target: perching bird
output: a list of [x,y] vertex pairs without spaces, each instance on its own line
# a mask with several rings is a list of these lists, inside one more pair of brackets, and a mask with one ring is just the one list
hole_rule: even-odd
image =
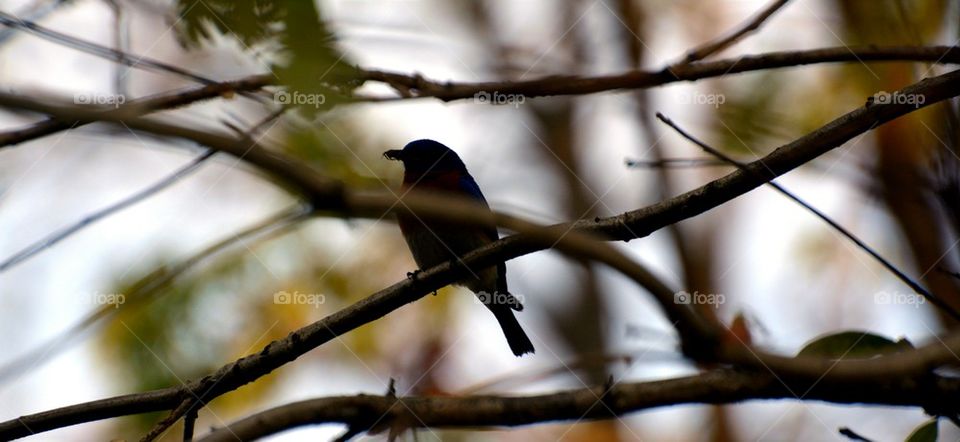
[[[445,193],[451,195],[469,197],[490,209],[478,185],[456,153],[439,142],[424,139],[410,142],[401,150],[387,150],[383,155],[388,159],[401,161],[404,166],[403,188]],[[443,222],[429,221],[416,216],[398,214],[398,224],[416,262],[421,269],[426,269],[457,258],[475,249],[497,240],[499,236],[495,228],[472,228]],[[512,351],[517,356],[534,352],[534,347],[514,315],[513,311],[521,311],[524,307],[507,289],[505,264],[501,263],[496,266],[475,272],[459,283],[471,289],[496,317]]]

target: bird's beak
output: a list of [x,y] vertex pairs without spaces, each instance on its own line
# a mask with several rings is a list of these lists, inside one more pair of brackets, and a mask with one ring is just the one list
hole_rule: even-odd
[[402,150],[393,149],[384,152],[383,157],[387,159],[397,161],[401,161],[402,159]]

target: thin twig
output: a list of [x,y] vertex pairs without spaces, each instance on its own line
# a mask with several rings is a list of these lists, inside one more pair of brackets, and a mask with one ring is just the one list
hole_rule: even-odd
[[[492,221],[488,212],[467,209],[462,201],[448,202],[446,198],[403,198],[413,211],[428,218],[472,225],[499,225],[525,233],[504,238],[463,256],[463,262],[479,269],[539,250],[551,244],[565,247],[573,245],[565,238],[557,244],[557,232],[590,232],[611,240],[627,240],[646,236],[666,226],[701,214],[764,184],[768,180],[748,171],[764,168],[779,176],[802,165],[885,122],[960,94],[960,72],[952,72],[929,78],[897,91],[901,94],[923,94],[927,100],[920,106],[870,102],[783,146],[758,161],[703,186],[654,205],[611,217],[534,229],[512,222],[512,218],[497,215]],[[447,263],[420,272],[416,286],[407,279],[266,346],[263,350],[223,366],[209,377],[188,382],[187,387],[174,387],[61,408],[0,423],[0,439],[26,435],[87,421],[148,411],[168,410],[179,402],[185,388],[203,392],[210,383],[203,379],[217,379],[217,387],[205,400],[238,388],[340,335],[379,318],[461,277],[461,268]],[[358,194],[338,182],[327,179],[278,153],[269,154],[254,146],[237,145],[237,139],[162,123],[132,118],[123,120],[131,128],[156,134],[183,137],[237,156],[266,171],[311,201],[317,209],[349,216],[379,216],[397,201],[395,197]],[[869,360],[830,361],[817,358],[786,358],[723,343],[715,348],[720,360],[750,366],[763,363],[776,373],[812,379],[866,380],[899,376],[917,376],[954,359],[954,347],[960,352],[960,337],[948,336],[927,346]],[[0,93],[0,105],[46,113],[65,120],[102,121],[112,120],[62,104],[51,106],[8,93]],[[676,309],[671,295],[670,300],[656,299],[672,315],[686,314]],[[684,318],[677,325],[692,326],[698,319]],[[537,232],[546,236],[530,236]]]
[[70,225],[52,233],[15,253],[0,263],[0,274],[27,260],[78,232],[109,216],[143,201],[178,182],[195,171],[206,161],[216,154],[217,150],[209,149],[189,163],[148,187],[134,194],[90,214]]
[[[126,53],[128,41],[124,7],[118,0],[104,0],[111,10],[113,14],[113,42],[115,51],[121,54]],[[130,70],[122,68],[123,64],[121,59],[118,57],[116,66],[114,66],[114,92],[119,95],[127,96],[127,72]]]
[[61,33],[42,26],[28,20],[19,18],[8,13],[0,11],[0,24],[13,28],[22,30],[39,37],[99,57],[132,67],[142,67],[165,73],[170,73],[207,85],[217,83],[217,81],[186,70],[151,58],[128,54],[118,50]]
[[[41,20],[46,17],[51,13],[57,10],[58,8],[71,2],[73,0],[57,0],[53,1],[37,0],[33,6],[17,12],[15,15],[24,19],[35,22]],[[14,29],[9,28],[0,30],[0,45],[5,44],[18,32]]]
[[[293,225],[309,213],[309,208],[296,207],[284,211],[212,245],[172,268],[161,268],[134,284],[129,294],[130,302],[124,304],[124,308],[129,308],[166,286],[182,273],[201,261],[234,243],[276,227],[274,235]],[[45,241],[35,242],[33,255],[21,257],[20,261],[7,260],[0,268],[0,272],[28,258],[90,224],[144,199],[172,184],[198,168],[200,164],[217,153],[212,148],[186,166],[146,189],[101,211],[87,217],[70,227],[48,237],[55,240],[40,247]],[[73,339],[81,335],[100,320],[105,318],[116,312],[116,307],[109,305],[105,305],[90,314],[68,330],[37,350],[42,353],[38,355],[32,352],[0,367],[0,382],[20,373],[27,365],[34,369],[39,367],[41,363],[57,355]],[[286,108],[281,109],[268,115],[245,131],[241,131],[240,135],[248,138],[257,133],[268,124],[281,116]]]
[[173,409],[163,420],[152,428],[144,437],[140,439],[140,442],[151,442],[164,434],[182,416],[188,414],[191,410],[195,410],[194,404],[202,403],[198,397],[188,398],[183,399],[178,406]]
[[728,166],[727,162],[709,158],[699,159],[701,158],[664,158],[666,159],[652,161],[631,159],[625,159],[625,165],[630,168],[696,168],[705,167]]
[[[923,296],[952,317],[960,321],[960,314],[945,301],[927,290],[899,269],[851,232],[833,220],[818,209],[807,203],[777,183],[771,180],[765,183],[783,195],[792,200],[815,215],[872,257],[884,267],[917,293]],[[664,123],[676,131],[682,136],[698,146],[708,153],[715,156],[744,171],[749,172],[745,164],[734,159],[701,141],[685,131],[667,117],[658,112],[656,116]]]
[[[258,90],[273,83],[273,79],[266,75],[255,75],[237,79],[203,86],[164,92],[133,100],[116,108],[103,112],[131,116],[140,116],[153,112],[172,109],[202,101],[229,95],[235,92]],[[73,122],[65,121],[55,118],[49,118],[21,128],[0,132],[0,148],[19,144],[58,132],[88,124],[84,122]]]
[[726,36],[705,43],[689,51],[682,63],[691,63],[703,59],[732,45],[746,35],[755,31],[760,28],[764,22],[778,11],[790,1],[788,0],[773,0],[768,6],[755,16],[749,20],[745,22],[737,29]]
[[[183,274],[213,256],[239,242],[261,235],[258,240],[267,240],[288,232],[301,221],[306,219],[310,212],[309,207],[299,205],[284,210],[227,237],[209,246],[172,266],[159,268],[134,283],[122,307],[128,311],[142,307],[162,293],[162,289],[168,286]],[[85,335],[90,328],[117,314],[119,305],[104,305],[87,315],[81,320],[34,350],[0,367],[0,384],[21,375],[27,370],[34,370]]]
[[[204,402],[201,397],[207,392],[204,392],[199,395],[190,390],[191,396],[184,398],[183,403],[172,411],[168,416],[156,424],[153,429],[146,434],[141,440],[141,442],[151,442],[160,437],[182,417],[189,419],[190,413],[194,413],[194,420],[197,409],[203,406]],[[282,107],[268,115],[260,121],[244,131],[231,125],[227,125],[245,140],[252,142],[255,134],[268,124],[283,115],[288,108]],[[308,212],[304,211],[301,215],[306,216]],[[191,433],[193,423],[190,421]]]
[[855,432],[847,427],[842,427],[838,429],[838,433],[844,436],[850,440],[857,442],[872,442],[871,440]]

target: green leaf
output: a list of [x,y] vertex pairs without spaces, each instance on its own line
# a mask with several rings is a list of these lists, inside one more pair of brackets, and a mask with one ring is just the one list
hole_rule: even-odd
[[177,5],[180,18],[177,28],[181,44],[185,47],[197,46],[205,40],[209,40],[217,35],[225,35],[235,37],[246,46],[252,46],[271,38],[274,33],[271,26],[280,21],[285,10],[282,0],[206,0],[201,2],[182,0]]
[[815,356],[842,359],[863,359],[913,348],[907,340],[903,339],[896,341],[864,331],[847,331],[819,337],[804,345],[797,356]]
[[295,107],[304,115],[311,118],[337,104],[348,101],[354,89],[361,84],[357,69],[334,44],[337,39],[328,28],[314,2],[301,0],[209,0],[202,2],[180,0],[178,7],[181,20],[177,27],[183,47],[194,47],[217,36],[237,39],[247,48],[260,44],[259,49],[271,52],[272,60],[281,60],[269,67],[283,87],[274,94],[275,104]]
[[938,419],[935,418],[919,426],[910,434],[906,440],[906,442],[936,442],[938,438]]
[[318,113],[346,100],[353,88],[359,85],[357,69],[333,45],[335,38],[320,18],[314,2],[298,0],[287,0],[287,12],[283,20],[284,28],[280,41],[289,60],[281,65],[273,65],[273,70],[279,77],[281,83],[287,86],[286,90],[277,93],[274,98],[279,104],[294,105],[307,116],[312,117]]

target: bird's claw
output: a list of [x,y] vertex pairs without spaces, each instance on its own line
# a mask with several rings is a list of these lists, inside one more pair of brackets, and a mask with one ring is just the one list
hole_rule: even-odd
[[[417,282],[418,276],[423,271],[419,269],[407,273],[407,277],[411,280],[411,282],[415,284]],[[436,290],[432,292],[432,296],[437,296],[438,292]]]

